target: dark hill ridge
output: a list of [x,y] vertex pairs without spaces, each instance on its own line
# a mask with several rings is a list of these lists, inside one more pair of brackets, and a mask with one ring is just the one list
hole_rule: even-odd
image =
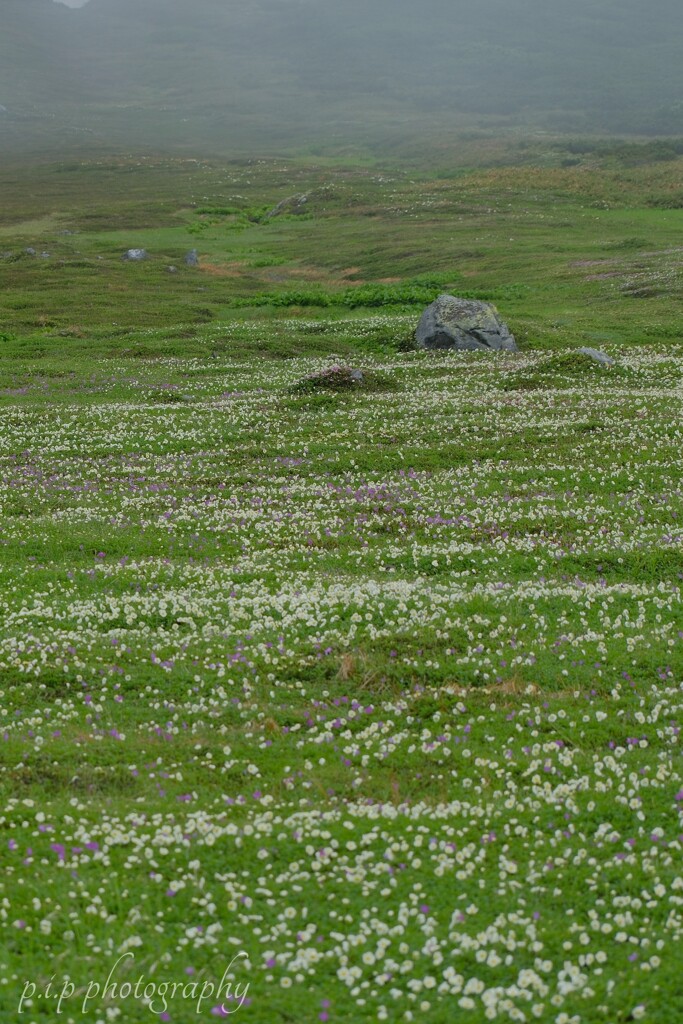
[[76,11],[47,0],[3,0],[0,16],[0,103],[9,110],[0,123],[6,143],[43,132],[90,137],[93,144],[259,151],[337,140],[357,141],[433,133],[492,119],[546,128],[672,134],[683,132],[683,11],[675,0],[495,0],[343,0],[162,0],[93,0]]

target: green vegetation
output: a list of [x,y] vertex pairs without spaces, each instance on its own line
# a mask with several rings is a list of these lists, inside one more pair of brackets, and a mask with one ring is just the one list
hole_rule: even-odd
[[[0,1015],[5,1022],[213,1021],[230,1009],[254,1024],[377,1021],[669,1024],[683,1016],[679,976],[683,780],[680,761],[681,671],[683,313],[678,215],[664,203],[680,189],[682,157],[633,161],[609,146],[585,151],[556,140],[517,147],[506,165],[491,167],[489,145],[472,146],[467,167],[352,166],[303,160],[238,162],[126,159],[1,171],[0,231]],[[414,352],[411,340],[422,306],[442,289],[494,299],[519,340],[519,353]],[[252,216],[302,193],[314,197],[307,215]],[[616,365],[605,368],[575,352],[581,345],[605,349]],[[144,263],[121,260],[130,246],[148,249]],[[216,991],[227,968],[234,999]],[[197,246],[201,265],[186,267],[183,254]]]
[[[310,332],[298,340],[291,322],[319,307],[344,318],[374,308],[414,314],[442,289],[494,301],[512,324],[522,346],[551,347],[681,337],[678,215],[670,208],[680,191],[683,159],[621,167],[592,153],[578,167],[561,167],[566,151],[540,144],[517,151],[525,158],[521,166],[443,170],[428,177],[418,167],[357,169],[282,161],[225,164],[187,161],[84,162],[68,167],[38,166],[20,173],[6,169],[2,177],[4,202],[0,224],[0,329],[18,338],[16,345],[27,357],[115,351],[210,354],[222,330],[269,314],[268,329],[248,349],[310,352]],[[242,213],[216,217],[206,209],[271,210],[290,195],[317,189],[312,216],[249,221]],[[147,248],[150,260],[142,264],[123,263],[121,254],[131,246]],[[191,246],[199,248],[201,269],[185,268],[182,257]],[[488,160],[485,144],[471,159]],[[246,347],[236,344],[232,350],[240,358]]]

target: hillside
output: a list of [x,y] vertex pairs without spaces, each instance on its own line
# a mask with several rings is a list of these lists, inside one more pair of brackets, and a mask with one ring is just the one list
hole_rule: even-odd
[[75,139],[106,148],[124,145],[189,149],[199,146],[214,152],[290,149],[313,144],[389,142],[401,146],[407,138],[426,139],[460,128],[522,126],[554,130],[663,134],[683,131],[683,69],[678,59],[683,41],[683,18],[674,0],[656,0],[646,8],[639,0],[572,0],[548,4],[542,0],[427,0],[418,8],[405,0],[348,0],[343,6],[327,0],[195,0],[95,0],[75,11],[46,0],[4,0],[0,38],[0,102],[8,111],[0,121],[4,146]]
[[[386,160],[369,166],[332,159],[205,159],[132,155],[0,167],[0,806],[1,1021],[13,1024],[161,1023],[332,1024],[679,1024],[683,1019],[681,962],[683,533],[683,273],[680,232],[683,168],[678,142],[623,145],[571,140],[548,167],[548,139],[524,146],[529,162],[467,171],[465,161],[440,174]],[[423,309],[441,290],[495,303],[517,339],[518,352],[420,351],[412,341]],[[143,262],[121,259],[130,245],[147,249]],[[191,245],[199,251],[198,267],[183,260]],[[285,198],[306,195],[303,215]]]

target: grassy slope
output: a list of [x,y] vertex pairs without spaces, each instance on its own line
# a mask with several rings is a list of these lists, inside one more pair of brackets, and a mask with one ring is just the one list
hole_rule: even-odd
[[[448,285],[497,299],[524,343],[548,346],[565,339],[588,340],[596,334],[627,342],[645,336],[679,336],[678,212],[681,160],[671,159],[648,165],[622,166],[616,157],[571,157],[578,166],[562,167],[567,152],[549,147],[543,151],[519,150],[520,167],[421,175],[420,170],[348,169],[284,162],[216,164],[189,161],[77,164],[4,174],[1,234],[3,287],[0,296],[0,320],[6,332],[19,336],[26,351],[63,351],[63,334],[118,334],[136,339],[140,328],[159,329],[146,344],[160,352],[173,350],[163,328],[181,325],[191,336],[201,325],[233,318],[233,304],[282,302],[295,310],[361,286],[374,285],[379,303],[410,299],[410,284],[433,279],[432,292]],[[306,215],[268,218],[263,213],[291,194],[310,194]],[[150,259],[142,265],[123,264],[120,256],[131,245],[147,248]],[[194,246],[200,251],[201,270],[185,269],[183,255]],[[625,148],[629,164],[646,158],[649,149]],[[26,248],[51,252],[49,260],[26,256]],[[207,342],[196,341],[197,352],[207,351]],[[170,264],[180,266],[178,275],[167,272]],[[417,305],[430,296],[418,291]]]
[[[0,689],[2,693],[0,1003],[4,1020],[54,1021],[57,1000],[44,997],[50,976],[74,981],[59,1019],[96,1024],[105,1011],[95,988],[126,949],[136,957],[119,979],[216,983],[235,949],[250,954],[234,978],[251,985],[244,1020],[485,1022],[479,981],[505,1021],[514,1007],[541,1021],[668,1023],[682,1013],[678,980],[680,838],[681,440],[681,283],[676,209],[681,169],[676,161],[624,167],[624,152],[562,168],[568,148],[516,153],[518,165],[425,174],[414,168],[127,161],[4,172],[0,273],[0,553]],[[490,359],[402,353],[421,308],[409,298],[449,283],[496,299],[520,337],[521,355]],[[372,390],[337,393],[294,385],[327,365],[332,352],[374,371]],[[311,194],[311,217],[263,222],[262,210],[303,191]],[[358,308],[307,305],[364,287],[396,304]],[[606,372],[567,356],[566,350],[588,341],[612,352],[619,366]],[[168,1020],[194,1019],[199,991],[168,1000]],[[140,1000],[114,998],[128,1024],[151,1019]],[[131,244],[149,248],[147,264],[123,264],[119,254]],[[29,978],[44,998],[17,1012]],[[201,269],[184,268],[180,258],[191,245],[200,248]],[[213,1020],[220,1000],[206,998],[197,1019]],[[28,245],[51,252],[46,260],[22,253]]]

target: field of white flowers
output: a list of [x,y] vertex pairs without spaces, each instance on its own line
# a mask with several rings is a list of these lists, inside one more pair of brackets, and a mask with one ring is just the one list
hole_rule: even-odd
[[[0,999],[3,1021],[182,1024],[231,1016],[258,1024],[387,1021],[607,1024],[637,1020],[664,1024],[683,1019],[679,966],[683,919],[683,769],[680,752],[683,615],[683,357],[679,347],[612,350],[613,370],[549,353],[492,356],[403,354],[363,360],[378,387],[338,392],[295,386],[335,360],[94,362],[81,374],[40,380],[29,371],[0,397],[0,831]],[[360,335],[374,325],[355,319],[347,329]]]

